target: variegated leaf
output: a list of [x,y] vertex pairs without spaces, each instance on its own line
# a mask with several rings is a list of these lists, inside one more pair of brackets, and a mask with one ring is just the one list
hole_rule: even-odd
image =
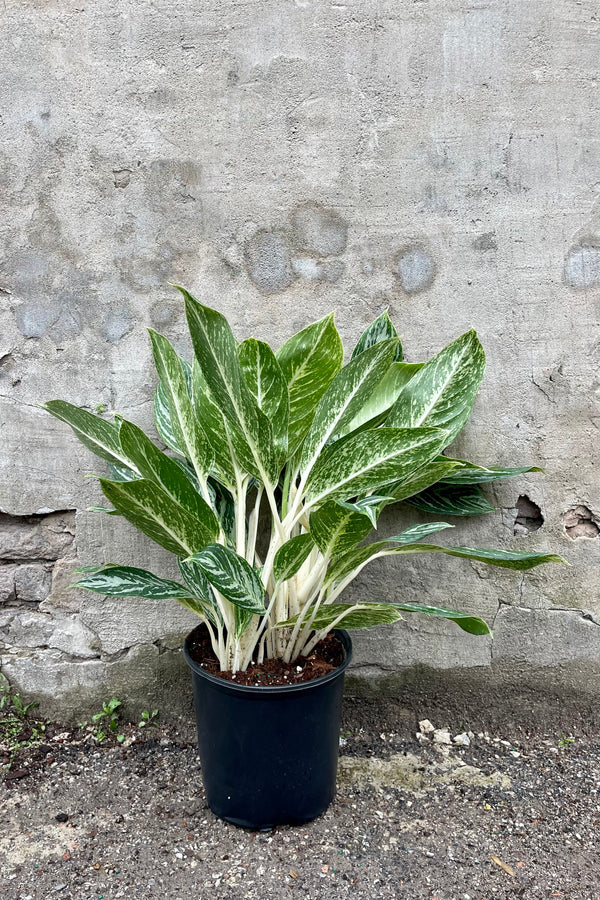
[[365,329],[354,349],[351,358],[352,360],[361,353],[368,349],[375,344],[393,338],[398,339],[398,344],[395,355],[395,361],[402,361],[402,347],[396,329],[390,319],[387,310],[386,310]]
[[487,499],[477,484],[466,484],[458,485],[443,483],[438,483],[422,492],[412,496],[406,500],[407,503],[422,511],[434,514],[461,516],[479,515],[493,512],[495,508]]
[[[400,613],[393,604],[366,603],[368,604],[325,604],[319,608],[312,623],[312,630],[319,631],[338,625],[340,628],[351,629],[368,628],[383,624],[391,624],[403,618]],[[278,623],[276,627],[294,627],[299,617],[295,616],[286,621]]]
[[279,363],[269,345],[253,338],[241,342],[237,350],[243,374],[247,384],[259,407],[269,420],[272,428],[275,451],[279,461],[279,467],[283,466],[287,453],[288,424],[289,416],[289,397],[287,384]]
[[178,560],[178,567],[191,595],[201,601],[202,608],[209,617],[212,622],[222,623],[222,617],[219,609],[210,583],[199,566],[193,561],[184,559],[180,557]]
[[195,354],[213,399],[229,423],[228,431],[236,455],[246,470],[263,482],[276,483],[279,473],[273,445],[273,433],[269,420],[259,408],[245,381],[237,353],[237,344],[227,321],[222,314],[202,304],[182,288],[178,288],[184,297],[186,314]]
[[279,548],[275,556],[273,566],[273,575],[276,582],[282,582],[292,577],[296,574],[309,555],[315,544],[312,534],[306,533],[291,538]]
[[213,465],[214,454],[206,436],[196,416],[190,397],[188,379],[180,358],[168,340],[150,328],[149,330],[156,367],[159,374],[161,387],[164,391],[169,411],[169,425],[174,438],[174,444],[193,465],[199,475],[206,476]]
[[126,566],[110,565],[95,570],[78,579],[73,586],[96,592],[108,596],[131,597],[142,597],[148,599],[174,599],[188,597],[190,593],[189,589],[174,581],[163,579],[144,569]]
[[194,359],[192,370],[192,389],[193,403],[199,419],[213,449],[215,457],[215,469],[220,481],[233,489],[236,484],[236,467],[241,477],[246,473],[241,468],[233,450],[225,421],[222,412],[212,397],[198,361]]
[[171,499],[159,485],[146,479],[128,482],[113,482],[106,479],[100,479],[100,484],[105,495],[129,522],[161,546],[178,555],[188,556],[216,539],[219,534],[207,524],[201,522]]
[[480,617],[465,613],[458,612],[453,610],[425,605],[416,603],[409,603],[403,604],[395,603],[393,607],[404,612],[416,612],[428,615],[450,619],[456,623],[460,628],[468,633],[475,635],[483,635],[492,634],[491,630],[485,621]]
[[119,434],[120,420],[112,424],[98,416],[65,401],[59,400],[54,400],[43,404],[43,408],[60,420],[68,424],[81,442],[96,455],[114,466],[131,468],[131,463],[124,453],[120,443]]
[[306,505],[315,508],[327,499],[347,499],[373,491],[393,481],[405,478],[435,457],[445,442],[445,433],[431,428],[400,429],[383,427],[364,432],[344,442],[337,452],[329,454],[324,460],[319,460],[312,470],[306,486]]
[[409,381],[401,392],[386,422],[391,427],[416,427],[426,425],[443,428],[447,435],[445,445],[451,443],[467,421],[485,369],[485,354],[475,332],[469,331],[445,347],[420,369]]
[[444,476],[452,474],[459,466],[458,462],[439,457],[412,473],[405,479],[386,485],[383,490],[388,495],[394,499],[390,502],[398,502],[421,492],[441,480]]
[[308,478],[312,469],[324,448],[354,417],[390,367],[397,344],[396,340],[389,340],[375,345],[358,356],[340,371],[335,377],[319,403],[310,428],[304,440],[300,457],[300,468],[304,481]]
[[510,468],[495,466],[485,467],[475,466],[470,463],[463,463],[462,467],[458,468],[440,480],[445,483],[457,485],[468,484],[477,484],[484,483],[516,476],[528,473],[544,473],[543,469],[536,466]]
[[310,325],[286,341],[276,354],[288,386],[290,407],[288,433],[288,456],[292,456],[308,430],[319,402],[343,363],[343,346],[333,320],[333,313]]
[[382,379],[362,405],[351,422],[338,431],[335,438],[339,439],[345,435],[366,427],[373,427],[384,422],[400,393],[413,376],[422,368],[423,364],[419,363],[412,364],[399,362],[393,362]]
[[213,511],[208,504],[195,489],[188,475],[184,473],[178,462],[170,458],[160,451],[138,426],[124,420],[121,426],[121,440],[124,450],[133,461],[143,477],[158,484],[168,496],[201,522],[206,530],[206,534],[216,536],[219,532],[219,524]]
[[264,589],[257,571],[246,562],[246,560],[233,551],[218,544],[211,544],[198,553],[193,554],[191,560],[197,563],[209,581],[228,601],[246,611],[259,614],[265,613],[264,600]]
[[372,529],[372,525],[368,517],[352,508],[350,504],[344,505],[335,501],[329,501],[310,514],[310,530],[315,542],[324,556],[330,558],[346,552],[354,547],[366,537]]

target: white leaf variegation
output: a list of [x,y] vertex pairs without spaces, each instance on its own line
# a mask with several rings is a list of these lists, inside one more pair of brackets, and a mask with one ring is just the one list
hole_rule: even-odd
[[[485,356],[474,331],[460,336],[425,363],[403,363],[400,340],[386,312],[364,330],[346,367],[340,338],[331,314],[289,338],[277,352],[253,336],[238,344],[225,317],[181,288],[194,352],[191,364],[180,357],[165,336],[149,331],[159,377],[154,406],[157,432],[168,449],[164,452],[138,426],[117,416],[113,423],[59,399],[44,408],[71,427],[80,440],[109,466],[111,478],[100,477],[100,487],[112,506],[94,509],[122,517],[177,558],[181,580],[177,582],[128,565],[107,565],[78,571],[77,586],[111,596],[176,601],[202,618],[221,668],[235,671],[277,656],[289,662],[310,652],[332,627],[363,628],[396,622],[407,612],[447,618],[469,634],[488,635],[489,626],[474,614],[417,603],[342,603],[339,596],[366,566],[382,558],[435,553],[520,571],[564,559],[550,552],[444,546],[424,540],[454,526],[444,521],[418,524],[390,537],[380,537],[383,507],[403,501],[425,512],[451,517],[482,514],[493,508],[485,492],[487,482],[536,471],[538,467],[488,467],[441,455],[468,419],[484,370]],[[374,528],[380,540],[367,542]]]

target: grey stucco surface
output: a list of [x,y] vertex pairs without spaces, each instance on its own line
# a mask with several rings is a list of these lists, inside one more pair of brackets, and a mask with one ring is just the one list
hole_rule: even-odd
[[[350,594],[375,599],[423,600],[484,614],[495,626],[493,639],[469,638],[451,624],[413,619],[356,637],[355,672],[374,678],[411,666],[495,673],[510,680],[535,670],[539,684],[582,662],[581,687],[590,690],[590,672],[600,674],[599,632],[598,447],[600,380],[600,147],[598,73],[600,27],[595,0],[489,0],[398,0],[221,2],[96,0],[79,4],[9,0],[0,11],[5,39],[0,64],[0,227],[3,253],[0,263],[0,507],[5,513],[0,529],[0,664],[8,679],[55,710],[83,708],[109,691],[145,705],[176,697],[187,679],[176,648],[191,619],[174,605],[84,598],[66,588],[73,565],[117,560],[170,574],[168,558],[121,521],[85,511],[100,499],[95,480],[83,478],[101,465],[36,404],[54,397],[124,415],[151,430],[154,377],[145,327],[152,324],[188,354],[182,309],[168,282],[180,283],[228,315],[239,338],[252,334],[275,345],[333,308],[347,345],[386,307],[398,328],[409,362],[424,359],[463,331],[475,326],[488,354],[488,372],[470,423],[454,450],[482,464],[542,465],[547,473],[505,482],[486,490],[498,512],[458,525],[451,539],[460,544],[563,552],[573,567],[553,566],[522,576],[444,557],[368,569]],[[527,497],[540,508],[544,525],[533,533],[515,533],[518,497]]]

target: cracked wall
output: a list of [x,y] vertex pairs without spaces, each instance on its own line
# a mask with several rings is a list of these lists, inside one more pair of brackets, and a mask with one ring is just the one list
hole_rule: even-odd
[[[175,605],[110,600],[66,590],[71,565],[121,561],[173,575],[169,559],[123,522],[86,511],[100,499],[95,481],[83,477],[102,468],[62,425],[38,409],[41,401],[59,396],[106,415],[119,412],[151,431],[154,378],[145,326],[153,325],[189,354],[182,309],[168,282],[182,283],[230,316],[239,338],[252,334],[275,344],[335,307],[342,338],[351,346],[367,323],[388,307],[410,361],[420,361],[472,326],[487,348],[488,372],[470,424],[453,450],[482,464],[541,465],[546,472],[485,488],[495,513],[456,525],[456,544],[558,551],[569,559],[572,568],[550,566],[523,576],[453,559],[423,559],[374,567],[355,584],[352,597],[427,601],[483,614],[494,623],[494,640],[470,638],[448,623],[412,619],[356,638],[356,672],[377,677],[423,665],[437,671],[504,673],[501,677],[561,680],[592,691],[600,658],[593,622],[598,612],[600,492],[596,464],[600,410],[600,232],[597,64],[600,25],[594,0],[510,0],[505,4],[439,0],[407,4],[369,0],[330,6],[310,0],[268,0],[252,10],[247,4],[157,0],[149,6],[106,0],[76,6],[15,0],[4,9],[0,162],[2,254],[0,276],[0,665],[17,686],[59,711],[82,709],[107,691],[141,704],[181,710],[188,683],[177,648],[191,620]],[[427,518],[414,511],[384,520],[383,529]]]

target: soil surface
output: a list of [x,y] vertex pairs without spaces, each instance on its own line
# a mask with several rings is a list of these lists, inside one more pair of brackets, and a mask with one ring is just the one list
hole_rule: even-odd
[[280,659],[266,659],[260,664],[252,664],[244,671],[233,674],[228,671],[221,671],[213,650],[206,628],[201,627],[194,630],[190,638],[189,647],[190,656],[203,669],[213,675],[240,684],[250,686],[284,686],[310,681],[327,674],[341,664],[344,658],[343,646],[334,634],[330,633],[316,645],[312,653],[305,657],[301,657],[292,663],[286,663]]
[[[582,731],[469,732],[465,721],[433,721],[438,737],[391,701],[349,699],[345,705],[337,796],[327,813],[303,827],[281,827],[262,833],[242,830],[217,819],[206,806],[191,721],[155,727],[120,726],[126,741],[118,745],[113,734],[99,745],[90,731],[47,724],[43,745],[19,749],[0,788],[0,900],[96,899],[183,900],[190,897],[238,900],[354,898],[358,900],[546,900],[597,900],[600,896],[600,740]],[[462,744],[452,742],[460,732]]]

